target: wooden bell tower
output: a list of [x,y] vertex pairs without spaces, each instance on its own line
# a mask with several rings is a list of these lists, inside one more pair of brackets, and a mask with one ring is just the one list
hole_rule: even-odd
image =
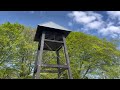
[[[69,72],[67,74],[69,79],[73,79],[72,76],[71,70],[70,67],[70,63],[69,56],[67,50],[66,42],[66,38],[71,31],[70,31],[67,29],[63,27],[52,22],[48,22],[40,25],[38,25],[34,40],[38,42],[38,47],[37,54],[36,58],[34,71],[33,75],[33,79],[40,79],[40,73],[42,73],[43,71],[42,71],[42,67],[45,68],[56,68],[57,70],[58,71],[43,70],[47,73],[58,73],[58,79],[60,79],[60,74],[66,70]],[[49,64],[43,63],[43,51],[52,51],[56,53],[56,64]],[[59,51],[62,47],[63,48],[63,52],[65,57],[65,63],[63,64],[60,63],[60,58]]]

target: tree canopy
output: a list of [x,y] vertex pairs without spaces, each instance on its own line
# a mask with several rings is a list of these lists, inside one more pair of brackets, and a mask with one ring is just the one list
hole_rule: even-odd
[[[120,52],[117,48],[117,47],[116,43],[111,42],[106,40],[107,39],[99,39],[98,37],[85,34],[81,32],[71,32],[67,38],[67,45],[68,51],[70,58],[70,64],[72,72],[73,78],[76,79],[94,79],[98,78],[103,79],[113,79],[120,78],[120,64],[119,66],[120,60]],[[0,78],[10,79],[14,78],[19,79],[31,79],[32,77],[35,59],[36,58],[37,44],[39,43],[32,41],[34,40],[35,32],[37,31],[29,27],[27,27],[18,23],[14,23],[14,24],[7,22],[8,23],[1,24],[0,27]],[[41,75],[41,78],[45,79],[50,78],[57,78],[57,75],[47,74],[46,73]],[[54,53],[47,53],[42,57],[45,58],[49,56],[53,56]],[[54,60],[49,61],[53,63],[54,63]],[[64,75],[66,78],[66,73]],[[62,57],[62,53],[60,53],[61,55]]]

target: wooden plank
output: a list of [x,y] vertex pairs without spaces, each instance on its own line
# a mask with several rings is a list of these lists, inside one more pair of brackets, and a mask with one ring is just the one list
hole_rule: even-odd
[[64,71],[68,69],[62,68],[60,70],[60,75],[61,73],[62,72]]
[[58,71],[56,70],[41,70],[41,73],[58,73]]
[[56,70],[41,70],[41,73],[58,73],[58,71]]
[[36,79],[39,79],[40,77],[40,70],[41,66],[42,56],[44,45],[45,33],[43,31],[41,39],[40,52],[38,58],[37,66]]
[[61,46],[55,51],[59,51],[62,47],[62,44]]
[[70,61],[69,56],[67,51],[66,40],[65,36],[63,36],[64,47],[63,45],[64,49],[63,47],[64,51],[66,60],[66,62],[68,66],[68,71],[69,79],[73,79],[70,67]]
[[[41,73],[58,73],[58,70],[41,70]],[[60,73],[66,70],[67,69],[62,69],[64,68],[60,69]],[[59,76],[59,78],[60,78],[60,77]]]
[[37,71],[37,64],[40,51],[39,50],[39,43],[38,45],[37,56],[36,57],[34,70],[33,75],[33,80],[35,77],[35,75]]
[[63,41],[59,41],[46,39],[44,40],[48,42],[59,43],[63,43]]
[[[47,42],[47,41],[45,41],[46,44],[44,44],[45,45],[44,50],[49,50],[49,51],[56,51],[59,47],[63,45],[63,43],[56,43],[56,42]],[[51,48],[51,49],[48,48],[48,46]],[[46,44],[47,44],[47,45]],[[52,49],[52,50],[51,50]]]
[[48,68],[63,68],[67,69],[69,67],[66,65],[59,65],[47,64],[43,64],[40,66]]
[[[60,60],[59,59],[60,55],[59,57],[59,51],[56,51],[57,59],[57,64],[60,65]],[[60,77],[60,68],[58,68],[58,80]]]

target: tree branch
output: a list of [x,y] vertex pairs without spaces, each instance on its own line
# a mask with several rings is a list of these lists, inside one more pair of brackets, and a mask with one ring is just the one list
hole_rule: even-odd
[[90,64],[89,66],[84,75],[83,76],[83,80],[84,78],[90,69]]

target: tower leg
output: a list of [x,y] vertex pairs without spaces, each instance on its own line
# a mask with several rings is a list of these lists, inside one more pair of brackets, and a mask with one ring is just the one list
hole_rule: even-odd
[[37,64],[39,57],[38,59],[40,51],[40,47],[38,43],[38,45],[37,56],[36,57],[34,70],[33,75],[33,79],[37,78],[36,77],[37,68]]
[[65,55],[67,66],[68,64],[68,71],[69,79],[73,79],[70,67],[70,61],[69,56],[67,51],[66,40],[64,36],[63,35],[63,39],[64,45],[63,46]]
[[[60,65],[59,55],[59,51],[56,51],[57,59],[57,64]],[[60,68],[58,68],[58,79],[60,79],[60,75],[61,71],[60,73]]]
[[[37,57],[37,61],[36,59],[37,64],[35,68],[36,70],[36,75],[34,75],[35,77],[35,79],[40,79],[40,70],[41,66],[42,56],[44,45],[45,33],[43,32],[41,37],[41,41],[40,50],[39,49],[37,55],[38,53]],[[40,43],[40,42],[39,41],[39,43]]]

